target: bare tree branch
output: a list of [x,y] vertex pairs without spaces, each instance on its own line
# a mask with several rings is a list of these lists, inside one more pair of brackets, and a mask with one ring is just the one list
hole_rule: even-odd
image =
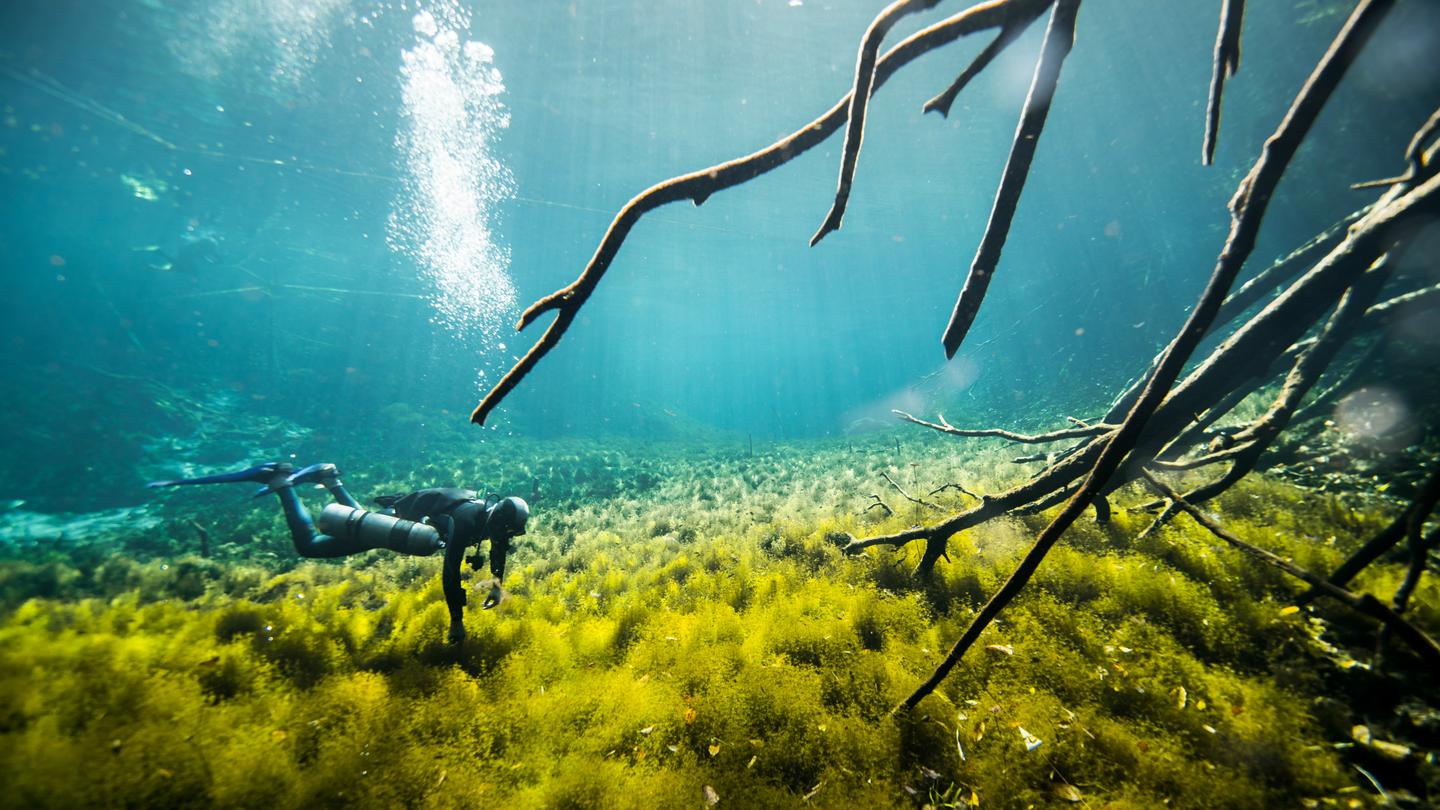
[[[472,423],[483,424],[488,416],[561,339],[613,261],[634,225],[649,211],[670,203],[688,199],[698,207],[716,192],[740,185],[781,166],[827,139],[846,121],[850,98],[848,94],[825,113],[801,129],[752,154],[661,182],[635,196],[617,213],[583,272],[573,283],[535,302],[522,314],[516,328],[522,331],[546,312],[557,311],[557,318],[525,354],[492,388],[470,414]],[[1003,26],[1018,15],[1037,14],[1054,0],[987,0],[909,36],[875,63],[872,95],[896,72],[917,57],[978,31]]]
[[905,498],[913,503],[926,506],[938,510],[944,510],[938,505],[912,496],[902,487],[887,473],[882,470],[881,474],[890,485]]
[[990,281],[997,266],[1046,120],[1063,65],[1073,45],[1079,0],[1056,0],[1028,94],[986,228],[942,339],[947,358],[953,358],[980,308]]
[[1243,263],[1253,249],[1260,224],[1276,186],[1319,113],[1394,0],[1361,0],[1307,81],[1231,201],[1232,220],[1230,233],[1205,289],[1178,334],[1174,338],[1125,421],[1103,445],[1081,488],[1039,536],[1013,573],[982,608],[935,671],[901,705],[908,710],[933,691],[1002,609],[1020,592],[1058,539],[1103,488],[1138,442],[1147,422],[1168,393],[1182,368],[1212,324]]
[[996,437],[1019,443],[1042,443],[1100,435],[1114,428],[1114,425],[1095,425],[1054,431],[1042,434],[1023,434],[1001,429],[965,429],[957,428],[947,422],[942,414],[938,416],[939,423],[931,423],[899,410],[891,411],[903,420],[948,434],[965,437]]
[[893,26],[904,16],[932,8],[939,0],[895,0],[874,19],[863,36],[857,58],[856,71],[848,109],[848,121],[842,153],[842,159],[835,199],[823,223],[812,237],[809,244],[813,247],[827,234],[841,227],[862,145],[867,107],[874,84],[876,59],[881,41]]
[[1218,136],[1224,87],[1226,81],[1233,76],[1238,69],[1241,51],[1240,44],[1245,4],[1244,0],[1223,0],[1219,29],[1214,50],[1213,74],[1209,94],[1202,152],[1202,165],[1212,164]]
[[1434,670],[1440,669],[1440,645],[1417,627],[1400,616],[1398,610],[1389,608],[1369,594],[1357,594],[1339,587],[1314,574],[1272,553],[1244,541],[1226,531],[1168,486],[1147,472],[1143,476],[1161,494],[1218,538],[1232,546],[1311,585],[1313,589],[1381,622],[1386,629],[1396,633]]
[[1360,189],[1410,183],[1421,178],[1429,168],[1425,156],[1425,145],[1431,138],[1440,133],[1440,108],[1437,108],[1414,135],[1406,150],[1407,171],[1398,176],[1379,180],[1364,182],[1352,185],[1351,189]]
[[1002,27],[1001,31],[992,42],[983,49],[951,85],[923,105],[922,112],[937,111],[943,117],[948,117],[951,106],[961,91],[993,61],[995,57],[1021,36],[1038,17],[1043,8],[1037,7],[1034,14],[1021,13]]

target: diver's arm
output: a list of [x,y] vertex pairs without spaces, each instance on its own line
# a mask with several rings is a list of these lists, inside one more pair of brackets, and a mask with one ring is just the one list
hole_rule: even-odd
[[497,583],[503,580],[507,554],[509,547],[509,539],[491,539],[491,551],[489,561],[490,570]]
[[451,643],[457,644],[463,642],[465,635],[463,623],[463,613],[467,600],[464,586],[461,581],[461,565],[463,561],[465,548],[463,544],[452,539],[446,545],[442,574],[442,585],[450,618],[450,625],[448,639]]
[[489,560],[490,569],[493,579],[491,586],[481,607],[486,610],[493,608],[498,605],[504,594],[501,584],[504,576],[505,563],[509,545],[507,539],[496,540],[492,538],[491,543],[491,552]]

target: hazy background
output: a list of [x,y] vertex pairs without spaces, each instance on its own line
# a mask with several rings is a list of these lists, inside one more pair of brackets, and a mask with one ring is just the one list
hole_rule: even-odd
[[[652,183],[756,150],[810,121],[848,90],[858,39],[881,3],[808,0],[409,3],[324,0],[9,1],[0,10],[0,247],[6,287],[0,305],[8,487],[39,467],[51,473],[163,456],[167,434],[222,415],[358,440],[391,424],[463,426],[479,396],[541,332],[512,332],[519,309],[578,275],[618,207]],[[1045,23],[1041,21],[962,95],[947,121],[919,107],[954,78],[991,35],[921,57],[877,94],[844,229],[807,248],[834,195],[840,137],[762,179],[715,196],[701,209],[677,203],[643,220],[567,337],[490,420],[496,434],[789,439],[888,425],[890,407],[945,413],[953,423],[1042,426],[1067,413],[1093,416],[1171,335],[1211,269],[1229,223],[1224,204],[1352,4],[1311,0],[1249,4],[1241,69],[1228,90],[1216,166],[1198,165],[1218,2],[1089,0],[1000,269],[981,314],[956,360],[945,365],[938,341],[985,223]],[[1409,136],[1439,100],[1440,5],[1402,2],[1326,111],[1271,207],[1252,271],[1373,197],[1347,184],[1398,173]],[[888,43],[962,8],[959,2],[907,22]]]

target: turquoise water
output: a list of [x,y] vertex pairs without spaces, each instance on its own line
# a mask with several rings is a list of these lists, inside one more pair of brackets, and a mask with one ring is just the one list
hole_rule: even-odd
[[[240,1],[205,3],[6,4],[3,49],[4,127],[7,371],[12,401],[101,400],[119,387],[106,372],[234,396],[259,414],[363,430],[384,403],[406,402],[437,419],[460,418],[539,332],[512,333],[518,309],[578,276],[616,209],[651,183],[756,150],[829,108],[850,86],[856,42],[874,9],[863,3],[440,3],[427,6],[449,51],[415,28],[416,5]],[[937,341],[986,219],[1043,26],[1036,25],[964,94],[948,121],[918,110],[979,47],[970,42],[921,57],[878,93],[845,229],[812,250],[805,245],[832,197],[841,136],[760,180],[718,195],[701,209],[671,204],[641,223],[567,339],[506,403],[496,429],[558,434],[730,431],[778,439],[837,434],[882,419],[896,403],[1017,424],[1042,424],[1058,412],[1094,413],[1173,332],[1210,269],[1228,223],[1223,204],[1344,15],[1343,3],[1251,8],[1243,69],[1232,82],[1216,166],[1198,165],[1214,11],[1205,4],[1173,3],[1138,9],[1100,2],[1087,9],[993,294],[958,360],[945,365]],[[1406,140],[1440,94],[1426,67],[1433,10],[1404,3],[1323,117],[1268,218],[1256,261],[1270,260],[1371,198],[1344,185],[1396,173]],[[48,407],[29,417],[62,444],[101,440]],[[199,237],[195,260],[156,270]],[[898,37],[940,17],[942,10],[906,20]],[[429,160],[455,160],[428,181]]]
[[[43,551],[87,571],[108,552],[168,566],[190,540],[192,506],[223,562],[199,592],[214,595],[224,566],[293,567],[280,519],[232,490],[158,499],[143,483],[281,459],[334,462],[368,486],[465,484],[539,495],[537,516],[574,528],[613,506],[637,533],[655,511],[718,508],[661,488],[682,479],[705,491],[723,473],[745,504],[702,541],[722,544],[783,512],[738,470],[774,451],[817,560],[833,531],[865,536],[939,518],[917,506],[871,526],[866,495],[903,505],[894,488],[930,489],[923,465],[941,457],[950,479],[967,475],[952,446],[893,417],[896,409],[965,426],[1043,431],[1098,417],[1178,331],[1209,276],[1231,225],[1227,203],[1354,4],[1330,0],[1249,3],[1240,70],[1228,84],[1214,166],[1199,161],[1219,2],[1088,0],[1010,236],[985,305],[957,356],[947,362],[939,341],[988,218],[1045,28],[1038,21],[966,89],[947,118],[920,111],[990,40],[987,32],[918,57],[875,93],[844,228],[808,247],[833,198],[843,135],[700,206],[675,202],[643,218],[565,337],[481,427],[467,423],[472,407],[541,335],[551,315],[517,334],[513,325],[526,306],[577,278],[625,202],[657,182],[749,154],[804,126],[850,91],[858,42],[880,5],[846,0],[669,0],[660,3],[310,0],[8,0],[0,10],[0,241],[5,287],[1,302],[0,534],[6,566]],[[1352,345],[1337,367],[1358,369],[1287,460],[1287,497],[1330,511],[1313,536],[1348,548],[1405,505],[1434,457],[1440,313],[1433,304]],[[1243,280],[1379,195],[1350,185],[1402,173],[1407,142],[1440,102],[1440,4],[1398,2],[1325,108],[1278,188]],[[1431,213],[1409,225],[1387,297],[1439,283],[1440,227]],[[3,569],[6,612],[33,595],[61,602],[129,591],[57,578],[34,582]],[[1000,581],[906,592],[916,615],[942,623]],[[943,5],[901,21],[886,47],[964,7]],[[845,570],[868,588],[900,588],[901,573]],[[1008,486],[994,446],[974,477]],[[424,579],[395,574],[374,589],[386,599]],[[529,565],[567,534],[541,525]],[[1281,499],[1264,501],[1257,527],[1283,526]],[[519,592],[542,604],[538,573]],[[1348,441],[1355,465],[1329,462]],[[644,564],[671,565],[669,546]],[[938,639],[909,638],[927,656]]]

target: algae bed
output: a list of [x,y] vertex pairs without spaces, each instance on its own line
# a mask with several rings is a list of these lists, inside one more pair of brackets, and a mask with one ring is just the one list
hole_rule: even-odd
[[[15,541],[0,564],[0,747],[8,806],[505,806],[572,807],[820,806],[1357,807],[1421,803],[1436,790],[1434,698],[1394,644],[1373,668],[1375,627],[1331,602],[1296,610],[1297,584],[1223,546],[1183,516],[1139,541],[1151,515],[1126,509],[1146,494],[1124,492],[1108,526],[1083,521],[950,678],[911,715],[889,712],[932,669],[967,619],[1009,571],[1044,517],[1000,520],[960,536],[928,585],[910,577],[918,551],[843,556],[845,533],[872,533],[922,520],[928,508],[903,502],[889,518],[864,510],[872,491],[894,504],[880,473],[919,492],[957,481],[983,493],[1023,474],[994,443],[902,435],[757,447],[523,442],[504,465],[492,443],[412,469],[355,457],[346,483],[360,497],[432,483],[487,483],[534,498],[535,520],[510,562],[507,599],[495,611],[468,610],[465,647],[447,647],[438,558],[403,558],[381,551],[340,562],[297,562],[275,505],[247,502],[244,487],[169,495],[155,506],[156,527],[72,540]],[[1254,476],[1213,506],[1235,534],[1323,571],[1386,521],[1394,503],[1305,491]],[[1429,632],[1440,630],[1440,602],[1433,577],[1425,579],[1408,615]],[[1390,594],[1402,565],[1370,568],[1355,590]],[[966,498],[951,491],[935,497],[948,507]]]

